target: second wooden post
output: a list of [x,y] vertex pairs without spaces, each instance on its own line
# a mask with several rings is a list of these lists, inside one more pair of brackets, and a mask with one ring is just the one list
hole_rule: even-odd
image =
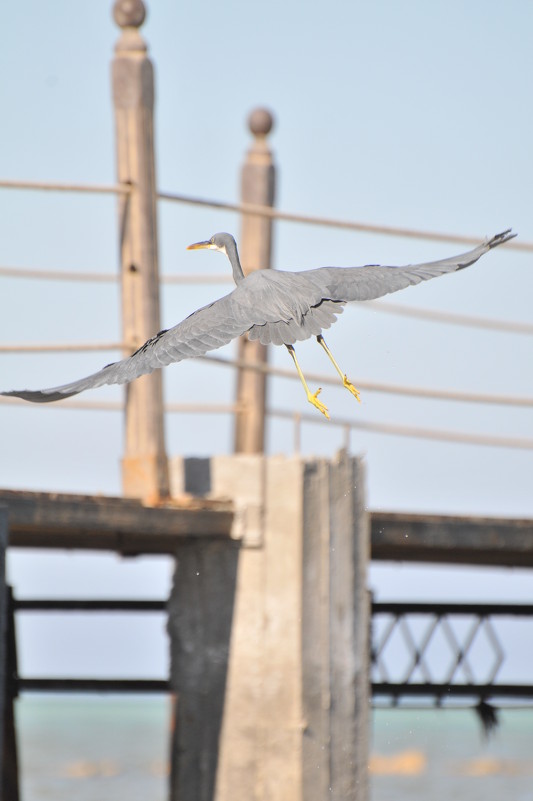
[[[267,137],[273,127],[273,118],[269,110],[257,108],[249,116],[249,126],[254,138],[242,169],[241,186],[241,197],[243,202],[257,205],[270,206],[274,205],[275,186],[275,169],[271,152],[268,146]],[[244,367],[238,368],[237,381],[237,404],[239,408],[236,414],[235,426],[234,449],[236,453],[260,453],[264,452],[266,395],[266,373]],[[271,265],[272,231],[272,219],[257,215],[243,214],[240,247],[242,263],[245,274],[258,269],[268,269]],[[245,335],[239,340],[238,358],[243,363],[265,365],[267,361],[267,348],[257,341],[251,341]]]

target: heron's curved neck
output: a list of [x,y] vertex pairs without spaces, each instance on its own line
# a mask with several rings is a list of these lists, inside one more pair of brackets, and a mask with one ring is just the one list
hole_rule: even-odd
[[226,254],[232,266],[233,278],[236,284],[237,284],[245,278],[241,265],[236,244],[234,240],[226,246]]

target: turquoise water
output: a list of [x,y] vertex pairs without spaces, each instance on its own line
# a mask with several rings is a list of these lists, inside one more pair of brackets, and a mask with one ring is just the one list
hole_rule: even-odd
[[170,719],[170,701],[162,697],[116,697],[112,696],[58,697],[38,697],[29,695],[18,699],[16,712],[22,801],[123,801],[167,801],[168,750]]
[[533,801],[533,710],[508,710],[499,712],[500,725],[488,740],[483,736],[480,723],[472,710],[441,710],[417,711],[392,709],[375,711],[373,719],[371,773],[372,801],[406,801],[410,799],[422,799],[430,801],[500,801],[505,798],[514,801]]
[[[170,702],[166,697],[62,696],[29,696],[17,700],[17,717],[22,801],[136,801],[167,801],[168,749],[170,723]],[[370,761],[372,801],[500,801],[505,798],[514,801],[533,801],[533,711],[509,711],[501,713],[501,726],[487,743],[472,711],[435,711],[379,710],[374,713]]]

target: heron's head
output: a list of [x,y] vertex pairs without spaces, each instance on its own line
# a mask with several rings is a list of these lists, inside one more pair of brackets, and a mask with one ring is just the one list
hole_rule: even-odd
[[224,253],[229,260],[232,267],[233,275],[235,283],[237,284],[244,279],[244,275],[239,258],[236,243],[232,235],[222,232],[213,235],[209,240],[203,241],[189,245],[187,250],[205,249],[209,249]]
[[229,252],[234,251],[236,246],[234,238],[228,233],[221,232],[215,234],[208,240],[195,243],[188,246],[187,250],[208,249],[219,251],[229,256]]

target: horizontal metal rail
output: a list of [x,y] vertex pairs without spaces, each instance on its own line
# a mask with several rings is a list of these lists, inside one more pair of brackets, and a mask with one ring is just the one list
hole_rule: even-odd
[[[171,693],[171,688],[168,679],[74,678],[52,677],[16,677],[12,680],[18,692],[49,692],[116,693]],[[166,613],[168,603],[164,600],[84,599],[12,599],[14,613],[43,612],[78,613]]]
[[19,599],[13,598],[13,609],[17,612],[71,612],[75,613],[84,612],[126,612],[130,613],[147,612],[165,612],[167,608],[167,602],[163,600],[144,600],[140,599],[132,600],[110,599]]
[[516,616],[533,617],[533,604],[520,604],[514,603],[508,604],[486,603],[453,603],[445,602],[441,603],[409,602],[372,602],[372,614],[388,614],[401,615],[406,614],[451,615],[490,616]]
[[171,693],[170,681],[163,679],[116,679],[64,678],[34,677],[32,678],[18,678],[15,683],[18,692],[40,692],[109,693]]
[[[533,699],[533,685],[523,684],[487,684],[440,682],[405,683],[404,682],[371,682],[373,700],[390,697],[397,703],[399,698],[431,698],[439,705],[445,700],[457,698],[492,699]],[[35,677],[14,677],[12,681],[18,692],[145,693],[171,693],[172,689],[168,679],[150,679]],[[89,612],[93,613],[108,612],[166,612],[167,605],[165,600],[83,599],[13,599],[14,612]],[[503,615],[533,616],[533,604],[451,603],[373,602],[371,614],[388,613],[404,613],[443,615],[465,614],[483,616]]]
[[514,698],[518,699],[533,698],[533,685],[519,684],[467,684],[415,683],[411,684],[379,682],[371,684],[373,696],[410,697],[435,697],[439,699],[458,697],[469,697],[486,699],[491,698]]

